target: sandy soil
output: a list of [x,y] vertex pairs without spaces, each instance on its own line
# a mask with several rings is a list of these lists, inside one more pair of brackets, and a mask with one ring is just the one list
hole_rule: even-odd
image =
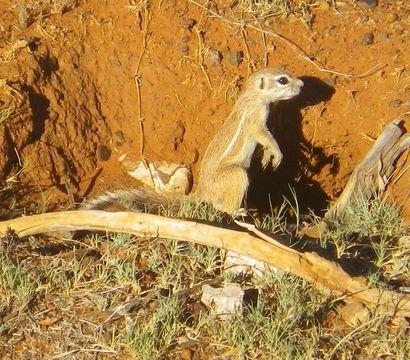
[[[275,133],[284,154],[284,161],[276,174],[252,166],[249,206],[266,209],[270,195],[272,204],[279,204],[289,193],[288,183],[295,188],[302,211],[313,208],[318,213],[341,192],[352,170],[369,149],[385,125],[410,109],[409,40],[410,8],[406,1],[380,1],[373,9],[343,0],[331,7],[322,0],[309,7],[310,15],[300,19],[301,9],[287,16],[254,17],[252,13],[240,11],[240,2],[211,1],[209,7],[200,6],[195,1],[177,0],[152,1],[148,11],[138,8],[135,2],[94,0],[59,2],[25,2],[28,6],[15,5],[16,1],[6,0],[0,3],[1,22],[0,43],[0,106],[1,114],[0,177],[3,183],[2,212],[19,209],[29,212],[68,208],[105,190],[136,186],[118,159],[119,152],[128,154],[130,160],[139,160],[142,154],[149,161],[181,162],[192,166],[195,180],[205,148],[228,114],[244,81],[253,70],[264,66],[283,67],[306,82],[302,96],[284,106],[285,120],[276,126]],[[404,215],[410,220],[409,180],[410,172],[406,172],[388,188],[390,197],[404,207]],[[397,164],[402,170],[410,166],[410,160],[404,155]],[[410,120],[405,118],[404,125],[409,130]],[[241,18],[248,26],[240,28]],[[330,71],[318,69],[319,64]],[[262,28],[271,33],[261,33]]]

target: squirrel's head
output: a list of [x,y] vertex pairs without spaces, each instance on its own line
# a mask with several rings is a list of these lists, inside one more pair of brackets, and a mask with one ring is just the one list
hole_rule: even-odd
[[304,84],[303,81],[295,77],[284,71],[270,68],[266,68],[261,70],[260,70],[251,75],[247,82],[245,91],[250,91],[254,92],[268,102],[274,102],[283,100],[287,100],[296,96],[300,93],[301,88]]

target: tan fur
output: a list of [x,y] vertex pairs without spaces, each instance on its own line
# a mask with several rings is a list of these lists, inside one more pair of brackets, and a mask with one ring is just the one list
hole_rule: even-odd
[[[196,192],[185,198],[178,197],[170,194],[159,194],[152,190],[146,189],[141,189],[111,193],[98,198],[86,205],[87,208],[101,208],[102,204],[121,202],[136,205],[131,208],[140,211],[146,203],[159,205],[174,204],[181,200],[200,201],[212,203],[215,207],[230,214],[234,214],[239,210],[246,195],[249,183],[247,172],[257,144],[261,145],[263,149],[262,166],[266,167],[270,161],[274,169],[278,167],[282,159],[282,154],[276,141],[266,126],[269,114],[269,104],[289,99],[299,94],[304,82],[283,71],[267,68],[254,73],[248,80],[232,111],[209,145],[201,163],[199,178]],[[136,206],[139,202],[143,206]],[[124,197],[129,197],[125,201]]]

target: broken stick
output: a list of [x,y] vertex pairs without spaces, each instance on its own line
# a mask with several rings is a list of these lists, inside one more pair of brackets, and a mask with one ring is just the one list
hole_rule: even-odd
[[402,119],[396,119],[387,125],[370,150],[362,161],[355,169],[350,177],[344,190],[335,203],[330,207],[324,218],[337,218],[342,213],[346,206],[355,202],[359,199],[363,200],[367,200],[376,195],[385,191],[395,168],[395,161],[406,149],[410,148],[410,134],[403,134]]

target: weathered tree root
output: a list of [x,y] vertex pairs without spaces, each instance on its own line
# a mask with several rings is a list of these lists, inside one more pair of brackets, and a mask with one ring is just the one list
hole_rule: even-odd
[[395,168],[394,164],[397,159],[406,149],[410,148],[410,134],[403,134],[402,119],[396,119],[387,125],[370,150],[362,161],[355,169],[350,177],[344,190],[335,203],[330,207],[324,218],[337,218],[349,204],[352,204],[359,199],[369,199],[374,196],[385,191]]
[[377,309],[390,316],[402,318],[410,316],[410,296],[381,289],[369,288],[369,283],[363,277],[351,277],[337,264],[327,260],[312,252],[302,253],[281,245],[276,245],[275,238],[268,242],[248,233],[226,229],[194,222],[167,218],[160,216],[140,213],[93,211],[88,210],[45,214],[29,216],[6,221],[0,223],[0,233],[4,235],[12,229],[17,236],[22,237],[46,232],[86,230],[130,233],[142,237],[158,237],[183,241],[230,250],[265,262],[284,271],[290,272],[305,279],[321,290],[330,291],[347,299],[360,302],[372,309]]
[[351,175],[343,191],[339,197],[329,208],[321,222],[314,226],[308,226],[302,229],[299,233],[301,235],[306,235],[312,238],[320,238],[328,229],[329,220],[336,221],[343,220],[343,213],[347,206],[353,205],[358,201],[366,201],[384,192],[392,179],[392,175],[395,169],[395,163],[397,159],[406,149],[410,148],[410,134],[404,132],[402,125],[403,119],[395,119],[387,125],[365,157],[355,169]]

